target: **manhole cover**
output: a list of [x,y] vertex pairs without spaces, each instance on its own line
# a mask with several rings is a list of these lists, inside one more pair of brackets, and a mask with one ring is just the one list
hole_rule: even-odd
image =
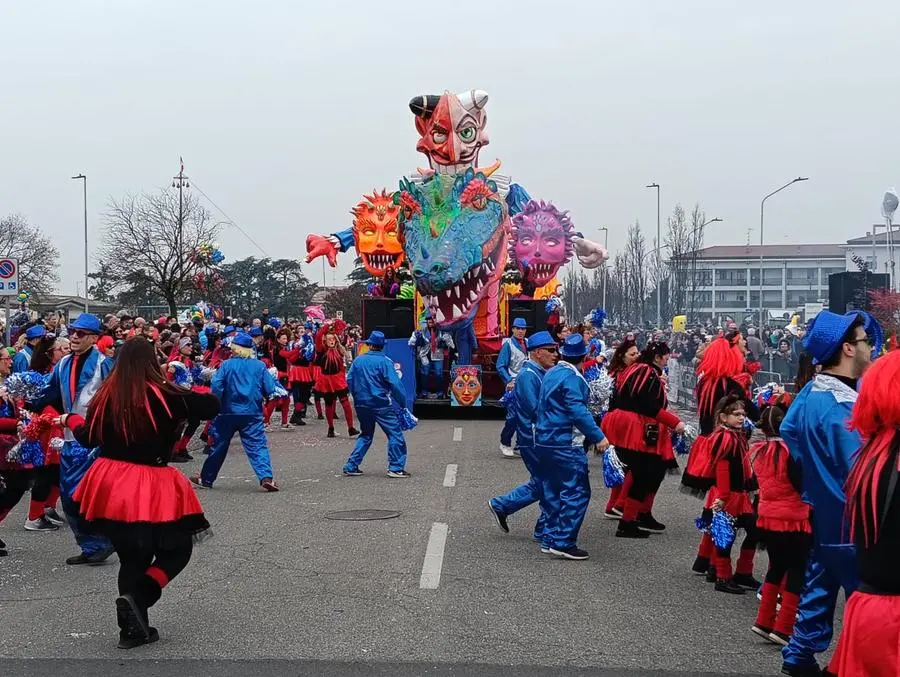
[[364,509],[358,510],[335,511],[326,513],[325,518],[330,520],[349,521],[361,521],[384,520],[398,517],[401,513],[399,511],[387,510]]

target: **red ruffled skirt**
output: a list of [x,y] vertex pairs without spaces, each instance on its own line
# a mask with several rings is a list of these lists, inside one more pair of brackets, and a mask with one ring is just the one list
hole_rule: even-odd
[[[620,409],[614,409],[603,416],[600,428],[611,444],[616,447],[660,455],[667,461],[674,461],[674,455],[672,449],[670,429],[651,418],[632,412]],[[645,428],[649,425],[654,425],[658,427],[659,431],[658,443],[653,447],[648,446],[645,440]],[[676,462],[673,467],[678,467]]]
[[836,651],[828,668],[831,673],[844,677],[900,677],[900,595],[877,595],[856,591],[849,597],[844,610],[843,627]]
[[169,538],[187,533],[195,537],[208,534],[210,527],[194,489],[183,473],[173,467],[144,465],[101,457],[92,464],[74,492],[73,499],[88,530],[105,534],[112,539],[125,538],[146,545],[164,545]]
[[328,375],[320,372],[315,380],[314,391],[321,394],[333,394],[337,396],[342,396],[348,394],[348,386],[345,373],[342,371],[336,374]]
[[316,378],[315,368],[310,365],[305,366],[299,365],[291,365],[289,371],[289,381],[292,383],[307,383],[314,382]]
[[683,492],[702,497],[715,485],[715,477],[710,446],[710,435],[701,435],[696,438],[691,447],[686,466],[681,479],[681,488]]

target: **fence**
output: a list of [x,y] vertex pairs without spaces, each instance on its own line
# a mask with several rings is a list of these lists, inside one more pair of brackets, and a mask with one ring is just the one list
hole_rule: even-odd
[[[694,392],[697,382],[694,363],[690,362],[682,363],[671,359],[668,364],[668,391],[669,401],[674,404],[692,409],[696,407]],[[779,384],[788,392],[793,391],[793,382],[783,382],[781,373],[770,371],[759,371],[754,374],[753,381],[753,389],[762,388],[771,383]]]

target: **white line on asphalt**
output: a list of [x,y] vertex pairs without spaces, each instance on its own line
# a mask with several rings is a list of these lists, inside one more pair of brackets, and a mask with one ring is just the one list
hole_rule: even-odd
[[448,525],[444,523],[433,523],[428,541],[420,579],[420,589],[437,589],[439,586],[442,568],[444,552],[448,531]]
[[455,427],[453,433],[453,440],[454,442],[458,442],[462,440],[462,428],[460,427]]
[[443,484],[444,487],[454,487],[456,483],[457,476],[458,466],[457,464],[447,464],[446,470],[444,479]]

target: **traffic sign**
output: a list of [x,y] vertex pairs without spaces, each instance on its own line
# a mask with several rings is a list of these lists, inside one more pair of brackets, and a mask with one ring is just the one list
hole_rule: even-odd
[[19,273],[18,263],[17,259],[3,258],[0,261],[0,296],[14,296],[18,294],[20,290],[18,277]]

